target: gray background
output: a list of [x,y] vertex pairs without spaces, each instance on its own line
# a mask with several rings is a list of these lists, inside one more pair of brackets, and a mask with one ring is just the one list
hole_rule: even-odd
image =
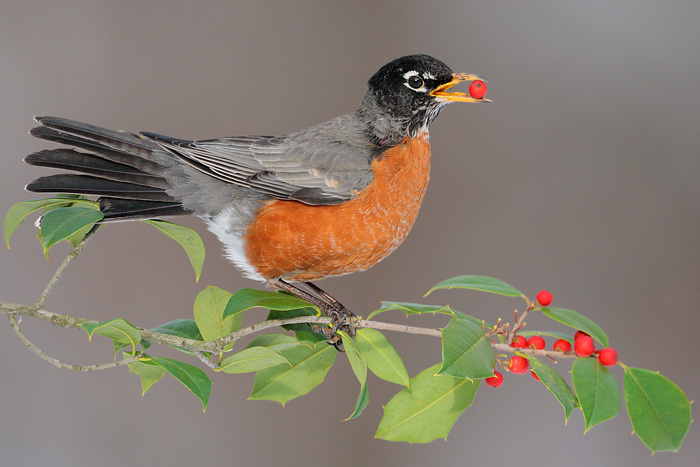
[[[436,282],[457,274],[492,274],[533,295],[542,287],[553,291],[556,305],[580,310],[602,325],[626,364],[661,371],[684,389],[690,399],[698,399],[698,335],[700,292],[700,146],[699,141],[700,7],[697,1],[605,1],[579,2],[264,2],[0,2],[0,61],[1,213],[17,201],[37,198],[21,189],[43,171],[25,166],[20,158],[47,145],[26,135],[34,114],[60,115],[117,129],[154,131],[186,138],[206,138],[250,133],[277,134],[303,128],[357,108],[369,76],[390,59],[413,52],[437,55],[454,69],[488,76],[493,105],[451,105],[432,126],[433,176],[419,219],[407,241],[389,258],[366,273],[325,281],[321,285],[365,317],[382,299],[446,304],[486,319],[510,318],[519,301],[464,291],[444,291],[423,299],[422,294]],[[583,418],[577,411],[565,428],[562,409],[548,391],[528,377],[508,376],[500,391],[484,387],[446,440],[424,445],[393,444],[372,438],[385,404],[399,388],[370,376],[370,405],[360,420],[341,422],[352,410],[359,386],[341,355],[322,387],[283,408],[276,403],[247,401],[252,376],[213,375],[213,392],[206,415],[190,393],[173,380],[163,380],[141,399],[138,378],[125,369],[81,374],[55,369],[26,350],[6,325],[0,328],[0,464],[5,465],[367,465],[506,465],[691,465],[700,455],[696,423],[679,454],[650,454],[634,435],[625,413],[583,435]],[[184,221],[203,235],[209,253],[199,285],[181,249],[145,224],[122,224],[103,229],[63,278],[46,306],[51,310],[103,320],[121,317],[146,328],[190,314],[195,295],[207,284],[232,290],[253,285],[221,258],[218,243],[196,218]],[[28,222],[14,235],[11,251],[0,247],[0,300],[27,303],[35,299],[68,250],[64,244],[54,249],[48,266]],[[25,318],[24,329],[40,348],[67,362],[88,364],[112,360],[110,342]],[[405,357],[411,375],[440,360],[439,340],[392,334],[390,338]],[[559,328],[533,316],[530,327]],[[444,326],[445,319],[425,319],[425,325]],[[265,316],[253,311],[248,323]],[[386,318],[406,322],[398,312]]]

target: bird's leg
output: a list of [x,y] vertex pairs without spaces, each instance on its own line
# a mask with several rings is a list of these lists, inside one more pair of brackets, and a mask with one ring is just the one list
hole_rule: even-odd
[[[310,282],[304,282],[305,285],[315,294],[328,304],[328,308],[323,310],[328,314],[329,311],[333,315],[339,315],[341,318],[337,321],[334,319],[333,333],[349,320],[349,318],[353,318],[357,316],[336,299],[314,284]],[[354,335],[354,329],[351,327],[348,331],[350,335]]]
[[346,327],[350,335],[354,335],[354,329],[346,325],[347,318],[352,318],[356,316],[337,300],[311,282],[303,282],[313,293],[308,292],[279,278],[269,281],[270,284],[295,296],[304,299],[320,309],[332,320],[333,324],[332,328],[328,334],[329,339],[335,346],[337,341],[336,334],[339,329]]

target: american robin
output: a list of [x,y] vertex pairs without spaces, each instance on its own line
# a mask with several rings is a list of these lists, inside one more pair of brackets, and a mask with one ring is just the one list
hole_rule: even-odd
[[454,72],[441,61],[426,55],[409,55],[386,64],[369,79],[367,92],[356,111],[310,128],[282,136],[242,136],[192,141],[146,132],[138,134],[114,131],[62,118],[35,117],[40,126],[29,131],[32,136],[84,150],[64,149],[42,150],[23,159],[31,165],[65,169],[83,174],[57,174],[36,179],[25,188],[33,192],[57,192],[97,195],[105,221],[194,214],[202,218],[223,244],[227,256],[248,278],[257,279],[313,303],[333,319],[336,329],[353,313],[310,281],[368,269],[387,256],[405,239],[416,218],[429,180],[430,158],[429,125],[445,105],[452,102],[491,102],[448,90],[460,82],[483,79],[476,75]]

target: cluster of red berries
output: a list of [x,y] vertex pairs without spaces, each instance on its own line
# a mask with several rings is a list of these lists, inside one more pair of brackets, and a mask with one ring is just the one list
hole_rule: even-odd
[[611,366],[616,364],[618,360],[617,351],[613,348],[606,348],[596,351],[593,339],[586,333],[582,331],[578,331],[575,335],[574,350],[577,356],[582,357],[587,357],[596,354],[600,363],[604,366]]
[[[578,357],[589,357],[595,354],[602,365],[606,366],[611,366],[617,363],[617,351],[611,347],[596,351],[594,341],[586,332],[578,330],[575,335],[573,349]],[[520,335],[516,335],[511,343],[511,347],[518,348],[529,348],[539,350],[545,349],[545,341],[541,336],[537,335],[532,336],[528,339]],[[525,374],[529,369],[529,360],[523,357],[516,355],[509,360],[508,369],[515,374]],[[536,296],[537,302],[542,306],[548,306],[552,301],[552,294],[545,290],[541,290]],[[564,339],[557,339],[553,345],[553,350],[563,352],[567,352],[571,351],[572,347],[571,343]],[[503,376],[499,371],[494,371],[494,377],[484,378],[487,385],[493,387],[498,387],[502,385],[503,381]],[[538,381],[540,380],[534,372],[530,370],[532,377]]]

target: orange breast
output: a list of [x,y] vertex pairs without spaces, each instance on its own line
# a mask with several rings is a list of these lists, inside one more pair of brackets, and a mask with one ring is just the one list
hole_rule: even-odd
[[341,275],[369,268],[387,256],[404,240],[415,221],[429,180],[430,147],[427,135],[405,141],[386,151],[372,163],[373,181],[352,200],[334,206],[311,206],[293,201],[272,200],[261,208],[254,223],[250,225],[245,240],[245,253],[250,264],[266,279],[279,278],[292,281],[309,281],[325,277]]

